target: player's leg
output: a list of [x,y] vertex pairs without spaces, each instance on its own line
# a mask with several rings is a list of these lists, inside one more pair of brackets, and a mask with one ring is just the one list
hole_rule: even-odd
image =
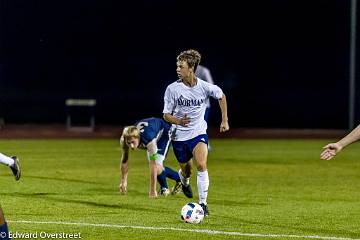
[[164,166],[164,162],[166,157],[167,156],[170,144],[171,144],[170,135],[164,133],[160,138],[157,143],[158,151],[158,158],[156,161],[158,168],[158,181],[161,186],[160,195],[167,195],[171,192],[168,190],[167,179],[165,178],[169,178],[174,180],[179,183],[180,179],[177,173],[177,172],[170,168]]
[[[169,193],[174,194],[175,194],[178,192],[179,192],[181,185],[180,181],[181,181],[179,176],[178,173],[169,167],[166,167],[162,165],[161,168],[158,164],[158,174],[157,179],[161,187],[160,194],[161,195],[168,195]],[[174,188],[173,186],[170,192],[168,189],[167,178],[169,178],[175,181],[175,183]]]
[[0,163],[4,164],[5,165],[10,166],[14,164],[14,159],[1,153],[0,154]]
[[197,183],[199,198],[199,204],[203,207],[205,215],[209,215],[209,212],[207,206],[207,200],[209,184],[209,178],[207,168],[207,164],[208,148],[206,142],[201,141],[199,142],[198,142],[193,151],[195,163],[196,163],[197,171]]
[[159,140],[157,144],[158,150],[158,154],[162,156],[162,161],[161,163],[163,167],[163,171],[161,174],[165,175],[166,178],[169,178],[173,180],[177,183],[180,182],[180,179],[178,175],[178,172],[175,171],[169,167],[164,166],[164,162],[168,153],[169,148],[171,144],[170,133],[168,134],[163,134]]
[[176,182],[180,182],[180,178],[179,177],[178,172],[177,172],[171,168],[170,167],[166,167],[165,165],[164,170],[164,171],[166,175],[166,177],[171,179],[175,181]]
[[0,208],[0,239],[6,239],[6,240],[10,239],[9,236],[9,234],[7,224],[5,220],[4,214],[3,213],[1,207]]
[[[156,160],[157,172],[157,180],[160,185],[160,190],[159,194],[165,196],[169,195],[171,192],[171,194],[175,194],[179,191],[179,187],[181,186],[180,182],[180,178],[177,172],[170,168],[163,165],[164,160],[164,156],[162,155],[158,155],[158,159]],[[169,178],[175,181],[176,182],[174,186],[171,191],[169,190],[167,182],[167,178]]]
[[192,198],[193,196],[192,190],[190,184],[190,178],[192,171],[192,154],[188,146],[188,142],[186,141],[172,141],[172,142],[174,153],[179,163],[180,167],[179,173],[178,174],[180,178],[182,187],[182,190],[185,196],[189,197],[187,198]]
[[188,162],[184,163],[179,163],[180,167],[180,169],[178,173],[179,176],[181,181],[182,190],[185,196],[189,198],[193,198],[193,195],[192,190],[190,184],[190,177],[192,173],[192,170],[193,162],[191,158]]
[[180,192],[181,182],[178,172],[169,167],[164,166],[162,173],[161,171],[161,176],[166,182],[166,178],[168,178],[174,180],[175,182],[174,186],[171,189],[170,193],[173,195],[179,192],[179,190]]
[[180,163],[180,169],[178,175],[180,178],[181,182],[185,185],[189,185],[190,183],[190,176],[192,175],[192,171],[193,161],[191,160],[187,161],[189,162],[184,163]]
[[[157,182],[159,183],[160,187],[160,189],[159,194],[165,196],[169,195],[170,191],[169,192],[168,187],[166,179],[166,174],[164,173],[164,169],[163,162],[166,156],[159,154],[157,155],[157,159],[155,160],[157,172]],[[149,152],[147,152],[148,157],[149,159]]]
[[5,165],[9,166],[15,177],[16,181],[18,181],[19,180],[21,175],[20,166],[18,158],[14,156],[12,157],[7,156],[1,153],[0,154],[0,163],[1,163]]

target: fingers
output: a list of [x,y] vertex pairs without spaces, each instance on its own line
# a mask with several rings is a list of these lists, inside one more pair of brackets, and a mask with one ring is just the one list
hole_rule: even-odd
[[229,125],[226,123],[222,122],[220,126],[220,132],[225,132],[229,130]]
[[320,159],[325,160],[329,160],[333,158],[335,155],[336,157],[336,152],[335,150],[327,149],[323,151],[320,155]]
[[221,128],[220,126],[220,132],[225,132],[229,130],[229,127],[222,126]]
[[185,127],[188,126],[189,122],[190,124],[190,119],[187,115],[186,113],[183,118],[181,120],[181,125]]
[[119,192],[123,194],[126,194],[127,192],[127,187],[123,185],[120,185],[119,188]]
[[153,199],[157,198],[157,193],[155,192],[149,192],[149,198]]
[[330,143],[323,147],[324,151],[320,154],[320,159],[327,160],[329,160],[333,158],[336,154],[342,150],[342,146],[340,144],[336,143]]

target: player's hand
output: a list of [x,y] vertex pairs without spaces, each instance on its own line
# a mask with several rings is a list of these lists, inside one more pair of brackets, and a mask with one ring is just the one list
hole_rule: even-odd
[[186,113],[183,118],[179,119],[179,125],[186,127],[187,127],[190,122],[190,119],[187,115]]
[[149,191],[149,198],[157,198],[157,192],[155,191]]
[[327,160],[329,160],[333,158],[336,154],[342,150],[342,146],[341,146],[337,143],[330,143],[323,147],[324,150],[323,151],[320,155],[320,159]]
[[120,186],[119,184],[119,189],[120,193],[125,194],[127,193],[127,182],[125,181],[121,181]]
[[229,130],[229,126],[228,121],[222,121],[220,127],[220,132],[225,132]]

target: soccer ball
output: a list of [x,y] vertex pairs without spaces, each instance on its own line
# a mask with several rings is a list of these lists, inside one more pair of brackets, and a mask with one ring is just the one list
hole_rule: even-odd
[[190,202],[183,206],[183,207],[181,210],[181,218],[184,222],[189,223],[199,223],[203,220],[204,216],[204,212],[201,206],[197,203]]

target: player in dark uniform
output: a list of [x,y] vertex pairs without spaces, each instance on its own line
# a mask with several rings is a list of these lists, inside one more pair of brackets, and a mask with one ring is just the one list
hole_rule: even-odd
[[147,150],[147,157],[149,162],[150,172],[150,184],[149,197],[157,197],[156,186],[157,180],[161,186],[160,191],[160,195],[167,196],[170,192],[167,183],[166,178],[172,179],[176,182],[171,191],[172,194],[176,194],[180,190],[181,184],[178,173],[170,168],[163,165],[163,163],[167,155],[170,143],[171,125],[159,118],[147,118],[139,121],[134,125],[125,127],[121,136],[120,143],[122,148],[121,163],[121,181],[119,187],[119,191],[122,193],[126,193],[127,189],[128,163],[129,149],[135,150],[139,148]]

